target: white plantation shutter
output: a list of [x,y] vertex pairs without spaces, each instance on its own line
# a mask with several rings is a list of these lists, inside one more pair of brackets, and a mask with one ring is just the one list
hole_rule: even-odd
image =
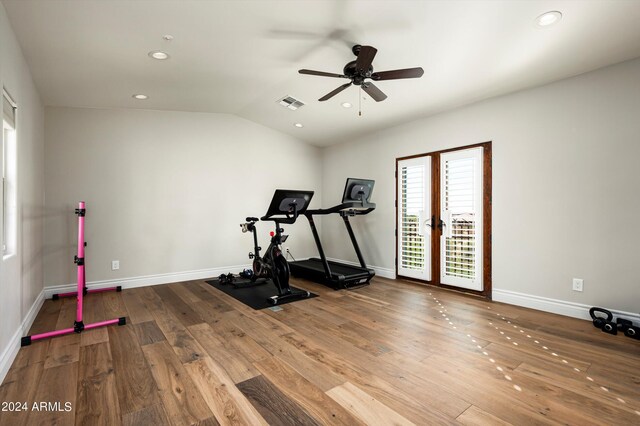
[[15,129],[15,103],[6,92],[3,91],[3,119],[8,123],[11,128]]
[[482,148],[464,150],[441,154],[441,216],[445,226],[441,241],[441,283],[478,290],[482,290],[482,243],[481,239],[482,221]]
[[[2,201],[1,221],[2,223],[1,237],[2,243],[2,254],[8,254],[8,241],[16,239],[10,237],[10,224],[14,223],[15,219],[15,215],[11,216],[12,207],[15,209],[15,176],[12,185],[9,179],[9,168],[11,161],[9,157],[9,147],[11,135],[15,129],[16,122],[15,118],[16,114],[16,105],[7,92],[3,89],[3,108],[2,136],[0,150],[0,164],[2,181],[0,191],[0,197]],[[15,155],[11,158],[15,159]]]
[[430,209],[431,157],[423,157],[414,159],[398,161],[398,275],[430,280],[430,239],[428,229],[425,225],[425,221],[431,217]]
[[450,230],[448,234],[446,252],[446,266],[448,275],[475,279],[475,235],[474,228],[475,224],[473,196],[474,160],[468,158],[446,161],[445,176],[445,184],[446,192],[445,196],[446,208],[450,213]]
[[403,193],[402,202],[402,249],[401,260],[403,267],[414,269],[422,269],[424,266],[424,261],[422,253],[424,242],[424,236],[418,233],[419,221],[420,212],[423,210],[424,174],[424,167],[419,166],[411,166],[402,168],[402,189]]

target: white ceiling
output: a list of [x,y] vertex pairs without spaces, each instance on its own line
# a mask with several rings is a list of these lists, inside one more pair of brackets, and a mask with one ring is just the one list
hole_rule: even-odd
[[[45,105],[63,106],[131,108],[232,113],[323,147],[377,130],[482,99],[538,85],[640,56],[640,1],[521,1],[473,0],[465,1],[281,0],[245,1],[199,0],[2,0]],[[354,59],[349,46],[356,43],[374,46],[379,50],[373,64],[376,71],[421,66],[426,72],[421,79],[377,82],[389,98],[379,104],[363,94],[361,118],[357,114],[358,87],[351,87],[327,102],[319,103],[317,99],[345,82],[339,79],[300,75],[296,71],[301,68],[341,73],[344,64]],[[563,12],[562,22],[545,30],[534,27],[534,17],[551,9]],[[308,103],[296,112],[279,106],[275,100],[290,94]],[[151,60],[146,53],[160,48],[172,55],[168,61]],[[150,95],[147,101],[136,101],[130,96],[136,92]],[[347,100],[356,107],[346,110],[339,105]],[[170,43],[162,39],[164,33],[175,36]],[[292,123],[301,122],[305,127],[297,130]]]

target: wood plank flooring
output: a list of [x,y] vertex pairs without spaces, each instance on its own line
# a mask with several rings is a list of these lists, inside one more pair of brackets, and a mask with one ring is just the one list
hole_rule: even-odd
[[[282,306],[280,311],[255,311],[201,281],[194,281],[89,295],[84,302],[88,321],[127,315],[128,325],[110,327],[35,343],[21,350],[0,388],[0,402],[27,402],[27,412],[0,412],[0,425],[58,424],[63,425],[268,425],[407,425],[446,424],[485,425],[522,424],[640,425],[640,341],[602,333],[583,321],[492,302],[407,282],[376,278],[368,288],[339,292],[299,279],[293,284],[317,293],[321,297]],[[74,300],[46,301],[32,327],[31,333],[69,326],[73,322]],[[33,402],[60,402],[58,410],[32,410]]]

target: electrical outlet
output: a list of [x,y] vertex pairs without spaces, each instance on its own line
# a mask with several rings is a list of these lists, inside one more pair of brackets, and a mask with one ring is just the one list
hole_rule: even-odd
[[119,260],[113,260],[111,265],[111,269],[114,270],[118,270],[119,268]]
[[289,247],[285,247],[285,251],[286,253],[290,253],[290,248]]
[[572,287],[573,291],[583,292],[583,279],[574,278]]

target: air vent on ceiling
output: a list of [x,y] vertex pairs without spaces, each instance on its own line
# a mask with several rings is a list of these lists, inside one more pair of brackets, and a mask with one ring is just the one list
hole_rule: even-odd
[[288,95],[283,98],[277,101],[278,103],[284,107],[288,108],[292,110],[296,110],[301,107],[305,105],[304,102],[301,101],[289,95]]

